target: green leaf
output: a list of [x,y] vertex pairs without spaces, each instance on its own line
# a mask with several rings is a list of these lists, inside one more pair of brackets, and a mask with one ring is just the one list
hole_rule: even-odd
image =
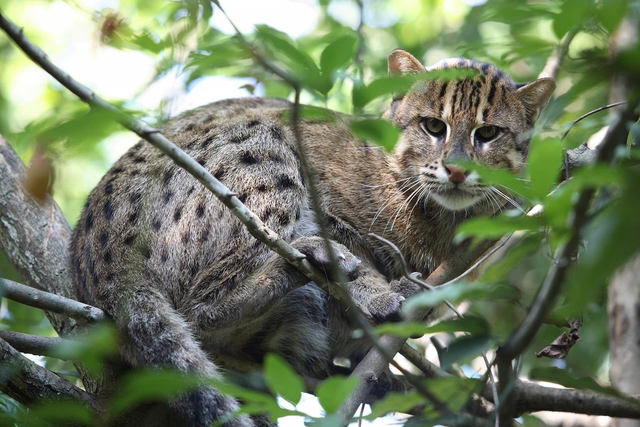
[[530,371],[529,376],[532,380],[551,382],[552,383],[561,385],[565,387],[586,390],[590,390],[610,395],[621,396],[620,392],[611,387],[604,386],[598,383],[594,378],[588,377],[575,377],[567,370],[554,367],[547,367],[543,368],[534,368]]
[[279,356],[271,353],[266,355],[264,362],[264,374],[267,385],[272,392],[280,396],[294,405],[300,401],[302,392],[305,390],[303,380],[286,361]]
[[445,378],[434,378],[426,380],[423,383],[427,389],[441,402],[445,404],[450,411],[455,413],[461,410],[466,404],[473,393],[479,392],[482,387],[482,382],[478,379],[462,378],[453,376]]
[[416,391],[413,390],[406,393],[398,393],[390,392],[382,399],[373,404],[371,409],[372,413],[363,418],[367,420],[374,420],[394,412],[407,412],[416,406],[426,402],[426,398],[422,396]]
[[509,233],[517,231],[537,231],[540,226],[538,217],[522,215],[516,218],[505,215],[501,215],[496,217],[483,217],[471,219],[461,224],[458,228],[456,234],[455,241],[460,242],[465,239],[472,236],[480,239],[499,238]]
[[379,334],[391,334],[403,337],[421,336],[429,333],[446,332],[467,332],[478,335],[485,334],[489,331],[489,326],[485,320],[477,317],[467,316],[469,317],[459,318],[443,321],[429,326],[419,322],[409,322],[385,323],[375,328]]
[[371,141],[383,147],[388,151],[391,151],[395,145],[401,133],[399,129],[386,120],[380,119],[364,119],[362,120],[354,121],[351,123],[351,127],[354,134],[363,139]]
[[479,174],[484,184],[494,186],[511,197],[515,196],[518,198],[531,199],[530,190],[524,181],[510,169],[502,169],[492,168],[478,163],[470,162],[460,162],[460,165]]
[[515,287],[494,284],[488,285],[483,284],[455,283],[427,292],[421,292],[411,297],[404,302],[403,307],[403,311],[408,312],[415,309],[423,307],[432,307],[438,305],[446,300],[454,304],[465,300],[494,299],[514,299],[519,297],[519,292]]
[[622,19],[625,15],[629,4],[629,0],[602,0],[597,11],[597,14],[604,27],[611,33],[617,28]]
[[187,392],[195,389],[202,384],[202,379],[194,375],[187,375],[173,371],[158,371],[139,371],[131,373],[123,378],[118,389],[118,393],[114,398],[110,400],[109,409],[109,413],[114,417],[142,403],[152,401],[165,401],[176,397]]
[[356,387],[358,383],[357,377],[344,377],[334,376],[323,381],[316,389],[316,394],[323,409],[329,414],[337,412],[342,404]]
[[31,414],[53,425],[95,425],[94,420],[96,420],[96,414],[94,414],[85,406],[79,402],[60,400],[53,402],[45,402],[37,405],[31,410]]
[[323,73],[328,76],[331,76],[334,71],[347,65],[352,61],[355,53],[355,49],[357,44],[357,40],[354,35],[346,35],[339,38],[327,46],[323,51],[320,58],[320,67]]
[[571,29],[579,27],[587,18],[593,14],[594,10],[594,3],[590,0],[566,0],[561,7],[561,12],[554,17],[552,25],[555,35],[560,39]]
[[357,87],[355,87],[352,94],[354,107],[358,108],[362,108],[375,99],[388,94],[397,93],[406,93],[410,88],[418,79],[418,77],[414,75],[407,75],[409,76],[395,77],[385,77],[375,80],[368,85]]
[[453,363],[459,362],[464,362],[477,357],[495,341],[493,337],[486,335],[480,335],[476,336],[465,336],[457,339],[447,346],[445,350],[439,353],[440,362],[443,369],[449,369]]
[[526,173],[530,181],[532,195],[539,201],[543,201],[557,183],[563,161],[562,144],[560,140],[548,139],[531,144]]

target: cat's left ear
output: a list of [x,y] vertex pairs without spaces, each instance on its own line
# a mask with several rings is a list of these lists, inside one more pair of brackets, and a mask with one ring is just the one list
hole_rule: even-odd
[[540,78],[524,85],[518,88],[516,93],[525,107],[528,121],[532,124],[537,119],[541,111],[547,103],[556,88],[555,80],[551,78]]
[[388,71],[391,76],[398,76],[410,74],[416,74],[425,72],[425,67],[411,54],[401,49],[396,49],[389,54],[388,61]]

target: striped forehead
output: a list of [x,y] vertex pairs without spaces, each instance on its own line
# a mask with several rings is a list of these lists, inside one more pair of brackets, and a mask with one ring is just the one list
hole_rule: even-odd
[[446,81],[441,79],[432,81],[431,94],[438,94],[432,106],[439,114],[441,118],[447,121],[467,120],[471,117],[475,117],[477,124],[484,123],[490,107],[498,100],[506,101],[505,97],[507,92],[515,89],[516,85],[508,75],[493,65],[461,58],[454,58],[441,61],[433,66],[427,68],[427,71],[450,69],[472,69],[478,72],[476,76],[471,78],[453,79]]

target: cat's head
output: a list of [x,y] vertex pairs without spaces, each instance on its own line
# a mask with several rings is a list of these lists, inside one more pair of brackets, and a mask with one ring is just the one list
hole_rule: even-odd
[[420,78],[406,94],[395,99],[385,116],[403,130],[395,150],[399,175],[415,187],[420,187],[424,198],[429,198],[451,211],[466,209],[490,197],[491,188],[480,184],[478,173],[460,164],[471,161],[498,168],[508,168],[517,173],[522,171],[527,155],[533,125],[541,110],[545,106],[556,87],[554,79],[544,78],[525,84],[517,84],[505,73],[493,65],[459,58],[447,59],[426,68],[408,52],[396,50],[389,55],[389,70],[392,75],[418,74]]

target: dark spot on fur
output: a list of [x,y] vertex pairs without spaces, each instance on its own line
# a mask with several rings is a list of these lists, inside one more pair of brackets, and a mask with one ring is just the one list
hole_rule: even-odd
[[155,231],[159,231],[161,227],[162,224],[160,220],[159,219],[155,219],[153,222],[153,227]]
[[189,196],[194,192],[195,188],[195,186],[193,186],[188,190],[187,195]]
[[132,245],[134,241],[136,236],[135,234],[131,234],[125,238],[124,243],[126,246],[130,246]]
[[204,166],[206,163],[207,159],[204,157],[201,158],[196,161],[202,166]]
[[143,247],[141,251],[143,255],[146,259],[150,259],[152,254],[151,249],[148,247]]
[[278,221],[279,225],[284,226],[288,225],[290,223],[291,219],[290,215],[285,211],[283,211],[279,213],[278,217]]
[[241,194],[237,196],[240,202],[244,204],[247,198],[247,195],[245,194]]
[[145,157],[137,156],[133,158],[133,162],[137,164],[145,163],[146,161]]
[[110,282],[114,280],[115,276],[113,273],[109,273],[106,277],[107,278],[105,278],[107,282]]
[[130,202],[133,204],[135,204],[139,202],[141,198],[141,193],[137,192],[135,192],[131,194],[130,198]]
[[173,192],[169,191],[168,191],[164,193],[163,199],[163,203],[166,204],[171,200],[173,196]]
[[208,226],[202,231],[201,237],[200,238],[201,242],[205,242],[208,241],[210,230]]
[[244,152],[240,157],[240,162],[244,164],[249,165],[260,164],[261,160],[250,153],[248,152]]
[[110,174],[115,175],[116,175],[124,171],[125,170],[121,167],[116,167],[112,169],[111,168]]
[[175,209],[173,217],[174,221],[174,222],[178,222],[181,218],[182,211],[182,207],[180,206]]
[[225,172],[223,168],[221,168],[214,172],[213,175],[214,177],[219,180],[224,176]]
[[201,218],[204,214],[204,207],[201,202],[197,207],[196,212],[198,218]]
[[436,175],[431,173],[426,173],[425,175],[428,177],[433,178],[435,179],[436,177]]
[[93,226],[93,216],[91,212],[89,212],[86,217],[85,224],[85,228],[86,232],[90,231]]
[[299,208],[297,209],[296,209],[294,217],[296,221],[300,220],[301,216],[301,212]]
[[185,126],[184,130],[188,132],[189,131],[193,130],[195,126],[195,124],[194,123],[190,123],[186,126]]
[[272,126],[269,128],[269,132],[271,136],[274,140],[279,141],[283,140],[284,136],[281,128],[276,126]]
[[443,98],[445,94],[448,84],[449,83],[444,82],[442,86],[439,94],[439,98]]
[[265,185],[261,185],[256,188],[256,190],[259,192],[266,192],[267,190],[267,186]]
[[284,159],[280,156],[276,154],[270,154],[269,157],[269,159],[277,163],[284,163]]
[[190,240],[190,232],[185,232],[182,236],[181,240],[183,244],[187,244]]
[[260,217],[263,222],[266,222],[274,212],[272,208],[266,208]]
[[114,212],[113,207],[111,203],[111,201],[107,201],[104,205],[103,210],[105,217],[107,220],[111,220],[113,216]]
[[234,135],[229,139],[231,143],[239,144],[242,143],[248,139],[249,139],[250,135],[245,133],[241,133],[243,134],[236,134]]
[[247,125],[248,128],[252,128],[259,125],[260,123],[260,121],[258,120],[251,120]]
[[133,225],[137,222],[138,216],[138,212],[133,212],[129,217],[128,219],[130,224]]
[[168,185],[174,174],[174,172],[172,169],[168,169],[170,170],[165,171],[163,178],[163,182],[165,186]]
[[110,251],[106,251],[104,254],[104,262],[107,264],[111,264],[112,262],[112,256]]
[[133,170],[130,172],[130,176],[135,176],[139,175],[140,172],[137,170]]
[[99,278],[98,274],[94,273],[92,276],[93,285],[96,286],[97,286],[99,282]]
[[106,182],[105,187],[105,194],[109,195],[113,193],[113,183],[115,180],[115,178],[112,178]]
[[102,249],[106,248],[108,241],[108,235],[104,232],[100,234],[100,241],[101,247]]
[[286,175],[281,175],[278,179],[276,186],[278,190],[285,190],[293,187],[296,185],[295,183],[290,176]]
[[162,251],[161,258],[160,258],[162,263],[165,263],[168,259],[168,254],[166,250],[166,249]]

